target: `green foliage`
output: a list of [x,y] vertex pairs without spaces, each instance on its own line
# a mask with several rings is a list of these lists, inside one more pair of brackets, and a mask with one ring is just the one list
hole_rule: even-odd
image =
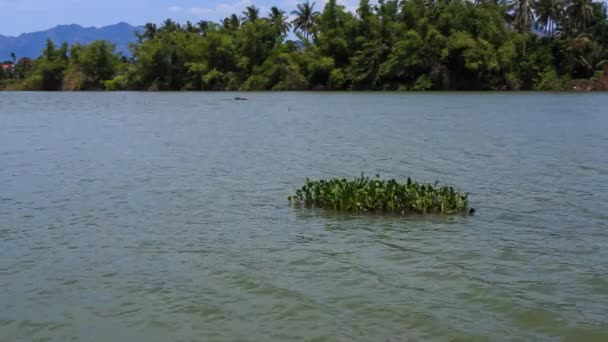
[[203,81],[204,89],[213,90],[219,90],[224,89],[227,85],[229,81],[229,77],[224,73],[216,69],[212,69],[204,75],[202,79]]
[[33,91],[38,90],[46,90],[44,89],[44,85],[43,76],[39,73],[35,73],[23,81],[22,82],[17,88],[19,90]]
[[[256,6],[248,6],[243,13],[230,15],[219,23],[205,21],[181,24],[169,19],[160,24],[147,23],[131,47],[132,58],[128,59],[116,53],[112,44],[100,40],[87,45],[59,46],[49,40],[39,58],[32,60],[12,56],[14,71],[0,73],[4,88],[9,82],[12,88],[35,90],[313,90],[367,89],[404,90],[530,89],[561,89],[572,79],[598,80],[598,72],[608,65],[608,22],[605,5],[591,0],[511,0],[507,1],[425,0],[383,0],[374,4],[368,0],[361,0],[357,9],[351,12],[336,0],[327,0],[322,8],[310,0],[296,6],[291,21],[285,11],[273,6],[265,17]],[[300,42],[290,41],[290,30],[299,38]]]
[[18,80],[25,79],[32,73],[33,69],[33,63],[31,59],[27,58],[21,58],[14,67],[14,71],[12,75],[11,75],[13,78]]
[[240,90],[245,91],[266,90],[268,87],[268,80],[260,75],[254,74],[249,77],[243,84],[240,89]]
[[96,41],[83,48],[76,63],[75,63],[87,79],[88,88],[97,88],[102,86],[102,82],[113,78],[119,61],[119,58],[115,52],[115,46],[105,41]]
[[283,53],[278,56],[278,66],[278,82],[273,86],[272,90],[305,90],[308,86],[308,82],[306,78],[302,73],[300,66],[296,60],[296,56],[292,53]]
[[298,4],[296,10],[292,11],[292,15],[296,16],[292,23],[295,32],[301,34],[307,42],[310,40],[310,36],[314,34],[315,24],[319,16],[319,12],[315,11],[315,2],[312,3],[308,0],[304,3]]
[[429,75],[422,75],[415,81],[414,86],[413,85],[412,90],[417,91],[422,91],[431,89],[432,85]]
[[64,73],[64,76],[62,82],[62,90],[71,91],[77,91],[81,90],[86,89],[87,80],[87,76],[77,67],[73,66],[69,66]]
[[549,91],[561,91],[567,89],[567,80],[564,76],[560,77],[554,69],[548,69],[541,73],[535,87],[536,90]]
[[311,58],[308,63],[308,72],[310,84],[315,88],[322,88],[327,85],[330,78],[331,74],[335,67],[335,63],[333,57],[322,57],[320,58]]
[[104,85],[103,83],[105,89],[111,91],[115,91],[126,90],[128,86],[128,81],[125,75],[119,75],[113,78],[114,79],[104,81]]
[[328,83],[328,88],[331,89],[341,89],[345,83],[345,77],[344,73],[342,69],[333,69],[331,72]]
[[363,175],[352,180],[342,179],[336,179],[313,181],[307,179],[301,189],[297,190],[293,196],[287,197],[291,204],[298,207],[317,208],[348,212],[394,213],[401,214],[444,214],[448,215],[461,213],[465,214],[475,212],[468,206],[468,194],[460,193],[450,186],[438,186],[438,183],[432,184],[422,184],[414,182],[409,178],[404,182],[399,182],[393,179],[389,180],[381,180],[379,176],[372,179]]

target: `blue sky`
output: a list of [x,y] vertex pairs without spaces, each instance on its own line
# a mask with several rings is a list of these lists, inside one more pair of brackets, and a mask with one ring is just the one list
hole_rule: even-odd
[[[85,26],[103,26],[121,22],[125,22],[135,25],[142,25],[148,22],[159,22],[167,18],[171,18],[180,22],[206,20],[219,20],[233,13],[240,13],[246,6],[254,4],[262,9],[264,15],[271,6],[275,5],[289,13],[295,8],[296,4],[306,0],[0,0],[0,35],[16,36],[22,33],[43,30],[62,24],[77,24]],[[337,0],[353,12],[360,0]],[[327,0],[310,0],[317,3],[316,9],[320,11]]]
[[[12,36],[25,32],[44,30],[60,24],[77,24],[85,26],[103,26],[120,22],[127,22],[134,25],[141,25],[147,22],[159,22],[169,17],[180,22],[188,20],[196,21],[204,19],[209,20],[217,20],[225,17],[233,13],[240,13],[246,6],[254,4],[262,9],[264,15],[272,5],[276,5],[289,12],[294,9],[296,4],[306,0],[0,0],[0,34]],[[341,2],[352,8],[357,4],[359,0],[342,0]],[[326,0],[317,0],[317,8],[319,11]]]

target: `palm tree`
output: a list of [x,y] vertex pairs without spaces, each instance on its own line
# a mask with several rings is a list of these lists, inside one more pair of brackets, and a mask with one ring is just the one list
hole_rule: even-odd
[[525,32],[529,31],[534,20],[533,4],[531,0],[514,0],[511,5],[511,7],[514,13],[514,24],[516,29],[521,32]]
[[573,39],[572,50],[579,50],[576,59],[577,64],[583,68],[588,75],[592,75],[595,71],[599,70],[606,65],[608,65],[608,50],[604,49],[600,43],[591,40],[585,37]]
[[199,29],[198,26],[194,25],[191,21],[188,20],[186,23],[185,28],[186,31],[190,33],[199,33]]
[[10,55],[10,57],[13,62],[13,64],[16,64],[16,60],[17,60],[16,54],[13,52],[11,52]]
[[241,20],[236,14],[232,14],[231,16],[224,19],[223,24],[224,28],[228,30],[236,30],[240,27],[241,23]]
[[244,16],[243,21],[243,23],[252,22],[254,22],[259,19],[260,15],[259,16],[260,10],[254,5],[246,7],[246,10],[242,12]]
[[[532,5],[532,0],[512,0],[511,8],[514,13],[513,22],[515,29],[520,32],[529,32],[532,24],[534,20],[534,15]],[[524,39],[523,46],[523,55],[526,55],[526,39]]]
[[204,36],[206,36],[209,31],[211,27],[210,22],[205,20],[201,20],[195,25],[198,27],[198,31]]
[[151,23],[147,23],[144,27],[144,31],[140,38],[142,38],[150,40],[154,39],[157,33],[158,29],[156,24]]
[[161,31],[166,32],[173,32],[178,30],[181,28],[180,24],[176,22],[171,19],[165,19],[167,20],[163,21],[162,25],[160,28]]
[[575,27],[582,33],[586,30],[587,25],[593,16],[593,0],[571,0],[567,8],[567,12],[570,17],[574,22]]
[[289,31],[291,26],[286,16],[285,17],[285,12],[279,9],[275,6],[273,6],[268,14],[269,19],[275,29],[279,35],[285,35]]
[[292,11],[292,15],[295,15],[296,17],[292,22],[295,30],[303,33],[308,42],[310,35],[314,28],[316,18],[319,14],[319,12],[314,11],[315,1],[311,4],[309,0],[307,0],[306,3],[298,4],[297,6],[297,10]]
[[553,36],[558,23],[562,19],[564,12],[564,0],[537,0],[534,4],[534,10],[537,16],[539,23],[543,24],[545,31],[549,36]]

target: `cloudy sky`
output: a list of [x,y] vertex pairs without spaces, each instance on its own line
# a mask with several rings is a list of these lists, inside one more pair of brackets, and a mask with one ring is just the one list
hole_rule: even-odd
[[[14,36],[21,33],[47,29],[60,24],[79,24],[85,26],[102,26],[122,22],[127,22],[134,25],[141,25],[147,22],[158,22],[169,17],[181,22],[188,20],[196,21],[204,19],[211,20],[217,20],[225,17],[233,13],[240,13],[246,6],[254,4],[262,9],[264,14],[271,6],[276,5],[285,10],[291,11],[300,0],[0,0],[0,34]],[[342,0],[341,2],[352,8],[357,4],[359,0]],[[318,9],[326,0],[316,0]]]

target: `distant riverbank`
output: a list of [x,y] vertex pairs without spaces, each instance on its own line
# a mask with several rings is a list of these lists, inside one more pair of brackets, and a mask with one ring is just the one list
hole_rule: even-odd
[[49,39],[41,56],[35,59],[21,58],[13,54],[1,67],[0,80],[9,80],[4,88],[16,90],[132,90],[145,91],[168,90],[237,90],[241,91],[284,90],[535,90],[553,91],[568,90],[607,90],[608,84],[608,22],[604,3],[569,0],[559,4],[559,12],[545,6],[545,2],[521,2],[516,6],[505,6],[489,1],[384,1],[373,7],[368,0],[362,0],[355,12],[348,11],[335,0],[329,0],[322,9],[310,2],[302,3],[290,14],[276,7],[264,14],[256,6],[248,6],[244,12],[234,14],[219,22],[177,23],[169,18],[160,25],[148,22],[137,35],[137,42],[131,45],[129,58],[117,52],[114,45],[106,41],[96,41],[86,45],[57,44]]

